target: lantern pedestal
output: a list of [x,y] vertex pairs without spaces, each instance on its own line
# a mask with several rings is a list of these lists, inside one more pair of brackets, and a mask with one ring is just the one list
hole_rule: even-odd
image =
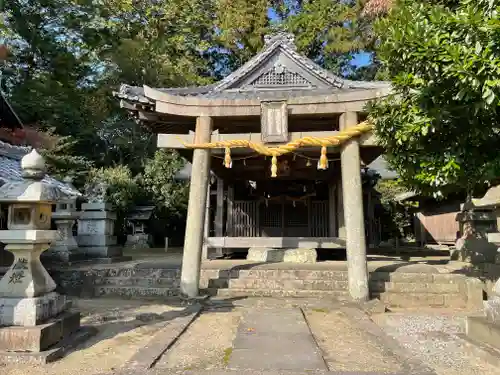
[[56,284],[40,261],[40,256],[56,239],[58,235],[57,231],[50,230],[52,204],[62,198],[60,191],[52,185],[42,182],[45,166],[43,158],[34,150],[21,160],[24,180],[8,183],[0,187],[0,202],[9,204],[7,225],[8,229],[0,232],[0,242],[5,243],[5,249],[14,255],[14,262],[0,282],[0,362],[14,362],[45,363],[57,359],[67,351],[68,347],[79,343],[95,332],[80,328],[80,313],[68,311],[69,303],[66,298],[55,291]]

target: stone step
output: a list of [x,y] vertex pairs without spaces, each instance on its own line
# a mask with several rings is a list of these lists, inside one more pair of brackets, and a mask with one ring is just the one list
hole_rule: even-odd
[[371,292],[372,298],[378,298],[389,307],[411,308],[418,307],[446,307],[463,308],[467,306],[467,302],[464,296],[457,293],[432,294],[428,293],[399,293],[389,292],[375,293]]
[[116,277],[121,278],[132,278],[136,277],[145,278],[169,278],[171,279],[180,278],[181,270],[176,268],[158,268],[154,269],[148,268],[136,268],[132,267],[120,268],[95,268],[85,272],[85,276],[94,278],[95,279],[99,279]]
[[117,297],[129,299],[162,299],[180,296],[180,289],[158,288],[151,287],[129,286],[101,286],[94,288],[94,297]]
[[[205,288],[226,288],[245,289],[300,290],[347,290],[349,283],[345,280],[320,280],[314,279],[310,280],[290,279],[277,279],[253,278],[224,279],[200,279],[200,287]],[[376,281],[370,280],[370,291],[375,292],[416,293],[428,293],[432,294],[437,293],[457,293],[461,290],[459,283],[433,283],[411,282],[392,282]],[[95,278],[94,286],[132,286],[175,289],[180,287],[180,278],[148,277],[107,277],[103,278]]]
[[[219,279],[227,278],[232,279],[264,279],[287,280],[327,280],[348,281],[348,276],[347,271],[315,270],[301,270],[279,269],[250,269],[246,270],[229,270],[231,271],[223,270],[219,271],[218,276]],[[202,276],[207,276],[213,279],[213,275],[205,274],[202,271]]]
[[229,289],[258,289],[281,290],[327,290],[347,290],[348,282],[346,281],[330,280],[297,280],[285,279],[281,280],[271,279],[230,279],[228,285]]
[[115,277],[108,277],[106,278],[100,278],[95,280],[94,286],[136,286],[143,287],[166,288],[179,288],[180,284],[180,278],[168,278],[146,277],[133,277],[129,278]]
[[411,282],[392,282],[374,281],[370,281],[370,290],[373,292],[382,292],[405,293],[429,293],[427,294],[460,293],[460,285],[457,283],[450,283],[446,284],[442,283],[433,283]]
[[237,297],[293,297],[298,298],[319,297],[333,298],[344,300],[349,298],[349,295],[347,291],[335,290],[283,290],[261,289],[232,289],[226,289],[210,290],[210,294],[220,297],[234,298]]
[[370,275],[370,281],[377,281],[411,283],[432,283],[449,284],[460,283],[465,282],[466,276],[461,274],[441,274],[421,273],[383,272],[371,272]]

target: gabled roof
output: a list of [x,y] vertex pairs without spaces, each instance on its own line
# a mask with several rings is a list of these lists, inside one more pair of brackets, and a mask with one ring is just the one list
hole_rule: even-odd
[[113,94],[119,98],[127,101],[145,104],[154,104],[154,99],[149,96],[147,92],[153,90],[179,97],[191,97],[211,99],[256,99],[263,100],[322,95],[329,95],[337,93],[371,90],[380,90],[387,93],[390,89],[390,84],[386,82],[379,82],[350,81],[337,76],[317,64],[297,51],[293,35],[288,33],[280,33],[265,37],[265,46],[261,51],[242,66],[222,80],[214,84],[200,87],[174,88],[163,88],[153,89],[146,87],[146,93],[144,88],[125,85],[121,86],[119,91]]
[[[32,149],[31,147],[10,145],[10,144],[0,141],[0,186],[10,181],[19,181],[23,180],[22,174],[21,163],[22,157],[29,153]],[[75,196],[79,196],[82,194],[70,184],[59,181],[48,175],[45,175],[43,181],[56,186],[66,195]]]

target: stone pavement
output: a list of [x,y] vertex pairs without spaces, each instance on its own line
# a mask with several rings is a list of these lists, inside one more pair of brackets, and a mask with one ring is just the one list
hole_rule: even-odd
[[288,370],[327,370],[326,364],[304,318],[302,311],[298,308],[286,308],[284,309],[260,310],[249,311],[244,317],[238,329],[236,337],[233,343],[233,349],[227,366],[231,369],[271,370],[275,369]]
[[[134,361],[130,361],[112,375],[175,375],[179,374],[194,375],[296,375],[311,374],[328,375],[437,375],[429,367],[402,356],[394,346],[381,347],[379,341],[391,338],[378,337],[374,340],[370,336],[383,336],[380,330],[360,308],[336,302],[329,304],[330,308],[322,308],[296,304],[242,305],[232,307],[240,311],[237,326],[235,326],[234,317],[226,320],[228,327],[218,319],[218,329],[233,332],[234,339],[219,346],[205,340],[203,336],[214,335],[213,328],[209,327],[209,320],[204,320],[206,331],[200,331],[195,321],[174,344],[164,342],[165,353],[149,366],[140,368],[134,366]],[[221,314],[215,309],[206,309],[200,317],[200,322],[206,316]],[[148,350],[135,356],[144,358],[148,356]],[[363,340],[372,341],[366,345]],[[222,360],[216,359],[222,355]],[[162,350],[157,347],[154,351]],[[328,326],[335,328],[329,330]],[[210,349],[206,351],[207,344]]]

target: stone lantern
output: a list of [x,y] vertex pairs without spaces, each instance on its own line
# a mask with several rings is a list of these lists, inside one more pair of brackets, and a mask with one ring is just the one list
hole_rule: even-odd
[[75,237],[73,235],[73,226],[80,215],[76,208],[76,197],[71,198],[69,197],[56,203],[56,211],[52,214],[52,218],[57,228],[58,235],[55,241],[47,252],[44,253],[42,259],[46,259],[58,263],[70,264],[75,261],[82,260],[85,254],[80,253],[78,250],[78,244]]
[[14,254],[14,262],[0,282],[0,361],[20,361],[24,360],[43,362],[56,358],[63,349],[55,344],[61,344],[80,329],[80,313],[64,312],[69,306],[66,297],[56,292],[56,284],[40,261],[40,256],[57,237],[57,231],[51,229],[52,204],[64,197],[60,190],[55,186],[42,181],[45,174],[45,162],[35,149],[21,159],[24,180],[5,184],[0,189],[0,203],[8,205],[7,230],[0,231],[0,242],[5,243],[5,249]]

